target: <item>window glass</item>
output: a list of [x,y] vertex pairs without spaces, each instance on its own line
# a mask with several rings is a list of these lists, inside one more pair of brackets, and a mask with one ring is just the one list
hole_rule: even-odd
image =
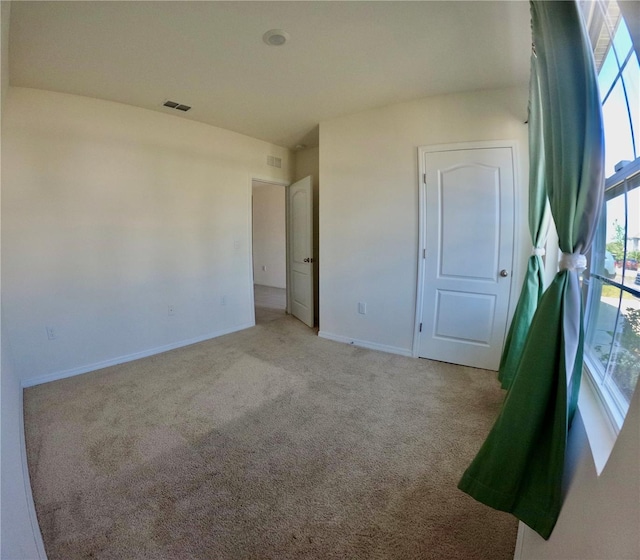
[[592,300],[589,319],[590,326],[587,337],[588,354],[590,358],[591,373],[601,380],[605,378],[612,352],[621,292],[619,288],[605,283],[597,277],[593,277],[590,284]]
[[614,47],[618,55],[621,64],[626,56],[633,46],[631,38],[628,29],[624,20],[620,18],[619,24],[614,36]]
[[622,281],[622,270],[624,262],[625,253],[625,227],[626,213],[625,196],[622,194],[605,201],[600,223],[605,226],[606,236],[606,248],[612,255],[615,261],[617,276],[615,277],[618,281]]
[[622,184],[609,188],[592,247],[588,299],[587,330],[585,352],[587,366],[592,376],[606,396],[607,401],[621,414],[625,414],[638,379],[640,368],[640,277],[638,269],[640,234],[630,234],[631,228],[640,227],[640,187],[627,192]]
[[629,103],[630,116],[634,136],[635,152],[636,157],[640,156],[640,66],[636,56],[631,56],[624,69],[622,75],[625,84],[627,96]]
[[619,68],[617,62],[613,49],[609,49],[609,50],[598,76],[599,89],[601,97],[605,97],[609,91],[618,73]]
[[618,406],[625,409],[630,401],[640,373],[640,300],[626,292],[622,292],[622,298],[620,308],[620,316],[616,326],[615,335],[605,383],[613,399],[617,401]]
[[635,283],[638,278],[638,266],[640,255],[639,251],[640,221],[640,188],[636,188],[627,193],[627,220],[625,236],[625,249],[626,257],[624,263],[624,273],[622,283],[630,288],[640,290],[640,285]]
[[622,160],[626,160],[630,161],[634,159],[634,154],[628,110],[623,88],[622,81],[618,80],[603,106],[603,114],[605,138],[605,175],[609,176],[614,174],[615,170],[615,164]]
[[[625,197],[622,195],[605,201],[605,207],[603,211],[605,214],[605,228],[607,243],[607,248],[614,252],[617,261],[622,261],[625,244],[624,245],[625,216],[626,212]],[[622,266],[617,264],[615,266]]]

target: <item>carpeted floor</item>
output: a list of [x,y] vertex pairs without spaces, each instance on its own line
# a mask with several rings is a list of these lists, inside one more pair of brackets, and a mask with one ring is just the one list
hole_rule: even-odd
[[311,559],[415,560],[419,559],[510,560],[513,556],[517,523],[513,517],[482,506],[455,488],[460,476],[476,452],[498,412],[503,396],[493,372],[380,353],[321,339],[290,316],[279,316],[251,329],[156,356],[25,390],[25,414],[28,460],[37,511],[49,559]]

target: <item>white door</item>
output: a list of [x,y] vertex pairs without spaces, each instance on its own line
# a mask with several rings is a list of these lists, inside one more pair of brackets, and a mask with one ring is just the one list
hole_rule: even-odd
[[444,151],[427,151],[423,153],[424,187],[424,259],[422,295],[421,330],[418,335],[420,357],[494,370],[498,369],[506,329],[512,272],[514,227],[514,166],[513,147],[493,147],[478,149],[459,149]]
[[313,258],[313,203],[312,178],[308,176],[289,186],[288,191],[289,223],[289,293],[290,310],[291,314],[310,327],[314,327]]

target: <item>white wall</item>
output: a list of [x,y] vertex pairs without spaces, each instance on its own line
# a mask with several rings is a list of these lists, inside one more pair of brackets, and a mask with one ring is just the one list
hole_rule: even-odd
[[3,325],[2,331],[1,382],[1,424],[2,428],[1,441],[1,527],[0,558],[15,560],[33,560],[46,557],[36,517],[26,466],[26,458],[23,454],[22,388],[13,364],[11,349],[6,336],[6,330]]
[[319,269],[321,265],[319,257],[319,185],[320,181],[319,172],[319,146],[297,151],[295,154],[295,181],[299,180],[312,175],[313,183],[313,256],[314,262],[313,266],[314,282],[314,316],[317,324],[319,321]]
[[[250,241],[251,227],[251,177],[287,182],[292,164],[288,150],[264,142],[175,116],[93,99],[32,89],[10,88],[6,108],[4,138],[4,174],[2,220],[2,285],[6,326],[14,351],[16,369],[24,382],[52,374],[72,373],[249,326],[253,320]],[[283,158],[282,170],[266,166],[267,154]],[[46,326],[55,328],[55,340],[48,340]],[[168,305],[174,306],[174,316],[168,315]]]
[[515,557],[522,560],[634,560],[640,559],[640,391],[636,390],[625,422],[602,474],[598,478],[581,416],[577,415],[569,435],[566,474],[568,490],[558,521],[550,538],[546,541],[528,527],[522,525],[519,546]]
[[[527,127],[524,123],[527,116],[528,91],[526,86],[521,88],[477,92],[428,98],[368,111],[320,123],[320,169],[321,185],[320,208],[320,316],[321,332],[326,335],[356,340],[392,351],[408,353],[412,349],[416,299],[418,236],[418,176],[417,147],[427,145],[488,140],[516,140],[519,144],[521,206],[518,214],[517,247],[514,275],[514,292],[519,292],[530,248],[530,241],[527,231]],[[367,315],[358,315],[357,302],[367,302]]]
[[[0,518],[0,558],[16,560],[31,560],[45,557],[41,536],[35,518],[35,510],[31,509],[32,501],[28,480],[25,476],[26,465],[23,461],[21,442],[23,435],[22,412],[22,390],[18,376],[15,370],[4,323],[4,317],[0,317],[1,324],[0,397],[1,401],[0,408],[1,443],[0,460],[0,499],[1,503]],[[10,2],[2,1],[1,6],[0,19],[1,35],[0,46],[1,64],[0,90],[0,129],[3,129],[5,99],[9,84],[8,49],[10,9]],[[0,158],[0,170],[2,165],[6,160]],[[3,174],[0,181],[4,182]],[[34,514],[33,520],[29,514]],[[0,141],[0,154],[2,149]]]
[[9,35],[10,23],[11,1],[2,1],[0,19],[2,28],[1,33],[1,45],[0,49],[1,61],[1,77],[0,81],[2,102],[3,104],[9,87]]
[[253,261],[254,283],[279,288],[286,288],[286,186],[255,182],[253,186]]

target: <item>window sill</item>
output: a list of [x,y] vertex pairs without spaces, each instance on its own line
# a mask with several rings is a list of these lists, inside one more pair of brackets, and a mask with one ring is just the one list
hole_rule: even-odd
[[597,474],[600,475],[606,464],[615,443],[618,431],[606,410],[604,405],[595,388],[592,379],[587,371],[583,371],[582,381],[579,395],[578,406],[585,429],[591,450]]

